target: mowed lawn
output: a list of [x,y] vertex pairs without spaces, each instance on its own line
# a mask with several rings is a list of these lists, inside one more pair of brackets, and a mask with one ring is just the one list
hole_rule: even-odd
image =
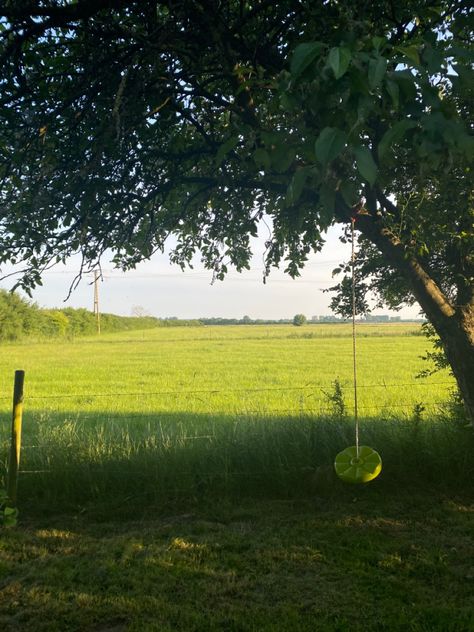
[[[354,441],[351,386],[352,368],[350,326],[341,325],[201,327],[160,329],[61,342],[4,345],[0,372],[3,463],[6,470],[13,370],[26,369],[23,449],[19,487],[20,520],[17,528],[0,530],[0,625],[4,630],[47,631],[314,631],[469,631],[474,629],[474,495],[473,432],[446,408],[453,382],[446,372],[418,381],[414,376],[427,365],[421,358],[429,346],[416,324],[361,325],[358,346],[361,440],[380,451],[385,466],[379,478],[365,486],[346,486],[333,475],[333,455]],[[334,403],[334,379],[342,386],[346,415]]]
[[244,631],[435,632],[471,632],[474,621],[472,528],[474,504],[458,497],[441,497],[431,491],[413,496],[409,489],[384,497],[372,488],[299,502],[268,501],[231,503],[227,502],[177,513],[164,513],[159,507],[148,510],[147,515],[133,521],[110,520],[98,523],[93,516],[74,515],[28,520],[14,531],[0,533],[0,623],[3,630],[58,632],[71,631],[148,631],[167,632]]

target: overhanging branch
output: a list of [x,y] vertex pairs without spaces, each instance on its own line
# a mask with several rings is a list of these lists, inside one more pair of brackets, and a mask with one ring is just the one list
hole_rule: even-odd
[[356,226],[365,237],[375,244],[392,265],[406,275],[412,288],[413,294],[428,317],[436,326],[446,328],[446,319],[455,315],[455,309],[444,293],[422,265],[415,255],[407,251],[400,239],[388,228],[384,224],[382,219],[369,214],[360,214],[357,219]]

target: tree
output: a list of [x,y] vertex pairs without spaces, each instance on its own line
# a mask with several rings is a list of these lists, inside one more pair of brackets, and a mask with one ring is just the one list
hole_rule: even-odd
[[4,290],[0,290],[0,341],[13,341],[21,338],[25,333],[29,333],[34,329],[34,325],[37,318],[37,310],[36,306],[30,304],[15,293],[9,293]]
[[131,309],[131,316],[134,317],[138,318],[142,318],[150,316],[150,314],[143,306],[139,305],[133,305]]
[[303,314],[296,314],[293,319],[293,325],[298,326],[300,326],[304,325],[307,321],[306,316]]
[[282,2],[222,0],[184,0],[179,3],[157,0],[86,0],[68,3],[55,0],[4,1],[0,16],[0,98],[2,122],[0,129],[0,233],[3,239],[0,260],[24,265],[18,285],[28,290],[36,285],[44,268],[77,252],[82,253],[84,269],[93,269],[107,247],[113,249],[117,266],[128,268],[162,248],[170,234],[177,240],[171,259],[184,267],[197,251],[217,278],[223,278],[230,264],[241,270],[249,266],[250,241],[262,219],[271,225],[272,237],[267,241],[266,269],[283,264],[289,274],[296,277],[311,251],[320,249],[328,226],[355,221],[364,249],[365,283],[390,303],[417,300],[439,336],[473,423],[474,407],[473,112],[474,93],[472,8],[467,0],[438,1],[288,0]]
[[354,306],[355,310],[355,315],[365,315],[369,310],[369,306],[366,299],[367,289],[366,285],[354,284],[355,303],[353,306],[352,288],[353,284],[352,279],[348,276],[344,276],[339,285],[325,290],[336,292],[336,295],[331,299],[330,308],[334,313],[345,319],[352,318]]

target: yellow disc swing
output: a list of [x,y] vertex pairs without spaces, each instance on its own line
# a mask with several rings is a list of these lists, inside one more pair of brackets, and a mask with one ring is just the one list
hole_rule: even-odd
[[355,217],[351,218],[352,241],[352,253],[351,262],[352,284],[352,327],[354,403],[355,437],[355,445],[346,448],[337,454],[335,458],[334,465],[337,476],[346,483],[366,483],[376,478],[382,470],[382,461],[380,455],[369,446],[363,446],[359,445],[359,431],[357,389],[356,340],[356,328],[355,324],[356,308],[355,281]]

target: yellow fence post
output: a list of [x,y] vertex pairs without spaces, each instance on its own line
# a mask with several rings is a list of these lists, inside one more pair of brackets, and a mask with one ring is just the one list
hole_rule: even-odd
[[20,460],[22,423],[23,403],[23,390],[25,373],[22,369],[15,371],[13,402],[12,427],[11,444],[8,473],[7,492],[10,502],[16,508],[17,500],[18,475]]

